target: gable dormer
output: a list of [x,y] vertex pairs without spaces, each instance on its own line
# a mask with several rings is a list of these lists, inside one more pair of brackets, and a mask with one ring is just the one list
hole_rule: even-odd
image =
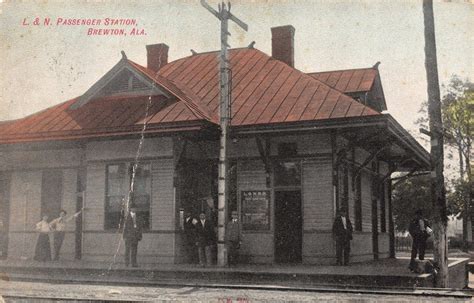
[[168,93],[156,85],[156,83],[151,79],[138,72],[134,66],[130,64],[124,52],[122,50],[122,59],[108,72],[81,96],[69,109],[76,109],[98,98],[109,96],[125,97],[128,96],[132,97],[147,96],[164,96],[169,97]]
[[377,62],[372,68],[365,68],[322,72],[310,73],[307,74],[331,87],[336,89],[351,97],[357,101],[379,112],[387,110],[387,108],[382,85],[378,68],[380,62]]

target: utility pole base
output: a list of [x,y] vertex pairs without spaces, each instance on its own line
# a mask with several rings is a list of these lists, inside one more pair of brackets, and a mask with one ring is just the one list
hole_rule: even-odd
[[228,262],[227,261],[227,249],[225,245],[226,244],[217,244],[217,265],[221,267],[223,267],[227,266]]

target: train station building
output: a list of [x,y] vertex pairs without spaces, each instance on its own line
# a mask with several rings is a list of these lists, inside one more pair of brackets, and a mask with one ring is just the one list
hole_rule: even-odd
[[[37,235],[34,227],[44,213],[52,220],[62,208],[71,214],[83,208],[81,215],[68,226],[62,253],[63,259],[98,261],[110,260],[116,254],[120,235],[118,228],[122,206],[130,188],[130,166],[139,161],[133,190],[139,216],[145,221],[145,230],[138,254],[141,263],[181,263],[185,259],[183,215],[187,210],[195,215],[204,210],[211,218],[217,207],[217,172],[219,141],[219,81],[218,52],[198,53],[168,63],[168,46],[164,44],[147,45],[147,66],[132,62],[123,52],[120,61],[82,95],[18,120],[0,122],[0,216],[3,239],[1,245],[8,258],[32,258]],[[351,254],[352,261],[380,259],[394,255],[394,230],[391,199],[391,173],[425,170],[429,167],[429,155],[405,129],[388,113],[377,63],[369,68],[307,73],[294,68],[294,29],[291,25],[272,28],[272,55],[267,54],[253,47],[230,49],[232,114],[229,147],[229,190],[228,213],[237,210],[242,224],[241,263],[285,263],[330,264],[335,262],[335,247],[331,230],[336,210],[344,205],[354,226]],[[123,255],[123,244],[118,253]]]

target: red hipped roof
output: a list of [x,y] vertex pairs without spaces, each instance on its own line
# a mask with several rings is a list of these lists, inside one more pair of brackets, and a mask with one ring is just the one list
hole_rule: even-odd
[[[174,97],[167,99],[163,96],[141,97],[110,96],[97,98],[75,109],[69,107],[78,100],[73,99],[24,118],[0,124],[0,143],[83,138],[138,133],[142,128],[144,121],[148,122],[146,131],[174,131],[184,129],[196,129],[199,123],[217,124],[219,103],[218,52],[210,52],[183,58],[167,64],[156,73],[132,61],[127,61],[135,70],[151,80],[159,87]],[[342,78],[347,78],[343,72],[334,88],[326,83],[331,77],[324,79],[325,73],[308,75],[268,56],[259,50],[246,48],[229,50],[232,73],[232,125],[236,127],[241,126],[262,125],[377,115],[381,114],[342,93],[352,87],[356,89],[365,89],[364,83],[368,82],[369,75],[355,71],[351,72],[351,79],[362,78],[356,88],[349,78],[346,85],[338,85]]]

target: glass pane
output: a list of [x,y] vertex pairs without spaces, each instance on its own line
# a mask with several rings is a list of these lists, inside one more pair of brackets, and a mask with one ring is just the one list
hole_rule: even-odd
[[142,164],[137,167],[135,175],[134,186],[134,190],[135,194],[139,195],[150,194],[151,192],[151,177],[150,164]]
[[108,172],[107,177],[108,175],[107,186],[107,192],[108,196],[114,196],[123,195],[124,193],[125,166],[124,164],[118,164],[116,165],[108,165]]
[[277,162],[275,166],[275,186],[301,186],[301,167],[300,162],[293,161],[295,162]]
[[108,197],[107,210],[107,212],[120,212],[124,203],[124,196],[111,196],[113,197]]

